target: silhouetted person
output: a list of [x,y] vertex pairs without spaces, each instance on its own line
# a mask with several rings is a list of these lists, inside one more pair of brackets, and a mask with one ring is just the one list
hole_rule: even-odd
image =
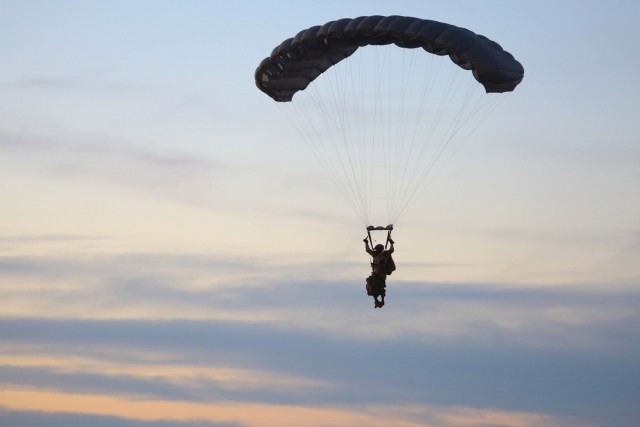
[[[391,238],[387,241],[391,244],[389,249],[385,250],[383,245],[378,243],[372,251],[369,245],[369,240],[366,238],[364,239],[366,252],[372,257],[371,268],[372,266],[372,274],[366,280],[366,284],[367,294],[374,297],[374,308],[380,308],[384,306],[384,300],[386,293],[386,276],[391,274],[396,268],[391,255],[394,251],[394,242]],[[379,296],[381,299],[377,300]]]

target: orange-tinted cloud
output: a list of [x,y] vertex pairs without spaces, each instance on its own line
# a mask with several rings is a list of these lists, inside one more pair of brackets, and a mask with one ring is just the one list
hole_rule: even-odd
[[532,413],[525,413],[453,407],[411,406],[368,406],[322,407],[260,404],[256,403],[218,402],[198,403],[179,401],[135,400],[99,395],[59,393],[27,390],[0,390],[0,400],[6,409],[24,411],[55,412],[112,416],[141,420],[175,420],[179,421],[202,420],[217,423],[238,423],[251,427],[277,426],[282,427],[322,427],[326,426],[347,427],[369,426],[374,427],[471,427],[485,425],[497,425],[513,427],[567,427],[572,425],[570,420]]

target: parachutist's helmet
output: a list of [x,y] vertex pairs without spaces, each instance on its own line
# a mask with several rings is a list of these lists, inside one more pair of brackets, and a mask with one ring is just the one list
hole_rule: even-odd
[[374,249],[376,252],[380,252],[383,251],[384,247],[382,244],[377,244],[379,245],[376,245]]

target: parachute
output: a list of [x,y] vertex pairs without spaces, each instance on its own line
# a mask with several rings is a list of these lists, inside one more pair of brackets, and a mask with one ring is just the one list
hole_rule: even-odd
[[[455,151],[453,141],[464,142],[477,126],[492,110],[488,95],[513,91],[524,77],[523,66],[496,42],[463,28],[435,21],[403,16],[363,16],[354,19],[346,18],[311,27],[282,42],[260,63],[255,72],[255,83],[259,89],[283,107],[286,116],[325,168],[342,194],[351,204],[365,226],[372,223],[372,212],[377,214],[380,202],[386,204],[387,223],[393,224],[428,186],[434,177],[445,149]],[[448,56],[452,62],[444,65],[441,56]]]

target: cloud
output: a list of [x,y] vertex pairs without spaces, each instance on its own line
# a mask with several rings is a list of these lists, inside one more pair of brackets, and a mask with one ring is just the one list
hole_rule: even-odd
[[[468,427],[491,426],[536,427],[586,427],[592,425],[571,418],[546,416],[541,414],[458,407],[451,408],[434,406],[388,405],[350,407],[269,406],[257,404],[249,405],[237,405],[213,404],[207,405],[172,402],[130,402],[97,396],[54,395],[50,393],[31,394],[16,392],[4,393],[0,391],[0,396],[9,399],[21,398],[24,406],[38,408],[37,404],[25,404],[27,397],[44,402],[40,407],[51,407],[50,400],[55,402],[65,411],[55,411],[56,415],[67,415],[63,412],[75,412],[72,404],[80,402],[84,405],[77,409],[85,420],[98,419],[110,409],[120,417],[111,416],[107,419],[142,420],[150,423],[160,419],[164,423],[172,423],[166,419],[177,419],[176,425],[185,420],[189,420],[189,425],[198,426],[239,425],[256,426],[275,425],[285,427],[294,427],[302,425],[313,427],[355,427],[365,425],[373,427],[384,427],[390,425],[401,425],[407,427]],[[33,410],[12,411],[11,413],[32,416],[39,413]],[[233,422],[221,424],[222,420],[233,420]],[[200,420],[214,421],[212,425]]]
[[32,78],[27,78],[8,83],[1,84],[2,86],[20,88],[25,88],[44,89],[48,88],[53,89],[69,89],[82,88],[87,86],[87,82],[79,79],[52,77],[36,77]]
[[88,426],[95,427],[240,427],[240,424],[232,423],[216,423],[204,421],[188,420],[190,421],[166,420],[155,420],[151,421],[131,419],[121,417],[98,415],[66,413],[37,412],[33,411],[16,411],[2,410],[0,407],[0,424],[7,426],[34,427],[84,427]]
[[0,236],[0,244],[6,243],[11,244],[30,244],[37,243],[60,242],[96,240],[102,239],[105,237],[99,236],[64,235],[62,234],[44,234],[42,235],[8,235]]
[[[171,361],[161,363],[155,362],[119,364],[112,361],[83,358],[75,358],[77,366],[70,366],[61,358],[38,359],[32,366],[24,366],[24,362],[13,363],[7,359],[2,360],[6,365],[0,368],[0,379],[7,389],[49,390],[64,393],[118,396],[125,399],[146,400],[181,401],[209,403],[219,400],[239,402],[260,402],[268,404],[302,404],[309,401],[311,396],[323,397],[327,391],[335,388],[326,382],[301,376],[288,375],[284,372],[272,373],[255,368],[236,368],[229,366],[214,367],[201,364],[192,366]],[[323,394],[316,390],[324,390]]]
[[[341,281],[309,277],[309,271],[326,271],[330,266],[264,257],[245,257],[133,253],[120,255],[18,256],[0,257],[0,298],[4,301],[0,326],[3,359],[0,382],[20,388],[41,388],[70,393],[100,393],[105,395],[199,402],[226,399],[236,402],[259,402],[269,405],[434,405],[490,408],[596,419],[614,407],[620,419],[634,415],[640,374],[637,370],[640,312],[640,292],[612,284],[594,289],[577,286],[517,288],[478,283],[389,282],[388,306],[375,311],[358,278]],[[348,263],[330,265],[333,275],[354,268]],[[41,363],[19,364],[35,355],[51,357]]]
[[216,181],[215,175],[220,169],[220,165],[212,161],[191,155],[153,151],[137,147],[95,145],[90,147],[74,147],[69,150],[74,152],[63,161],[49,168],[49,174],[54,177],[72,180],[88,179],[122,188],[132,188],[157,197],[168,198],[190,204],[210,204],[216,195],[211,192],[211,183]]
[[[40,347],[39,354],[96,358],[118,363],[133,364],[187,366],[195,373],[207,367],[234,369],[257,369],[273,373],[274,377],[308,378],[311,382],[299,387],[274,389],[267,384],[261,389],[241,387],[233,389],[216,387],[216,382],[191,381],[181,382],[175,374],[160,378],[100,377],[101,373],[87,374],[58,373],[34,367],[3,371],[2,383],[30,385],[34,378],[40,378],[43,386],[55,384],[60,391],[95,392],[98,387],[105,393],[116,389],[134,395],[155,394],[167,400],[194,395],[189,401],[226,398],[236,401],[300,404],[312,402],[317,405],[400,404],[490,407],[571,416],[593,417],[605,408],[616,407],[628,414],[636,405],[635,398],[640,377],[635,369],[638,354],[590,354],[577,349],[535,349],[519,346],[511,342],[474,340],[449,343],[427,340],[419,336],[404,336],[377,341],[362,341],[317,331],[284,329],[280,326],[229,321],[107,321],[32,319],[2,319],[0,323],[0,338],[5,347],[28,348]],[[629,339],[637,343],[637,336]]]
[[633,233],[633,239],[628,249],[632,252],[635,253],[640,253],[640,231],[637,231]]
[[[640,334],[634,327],[639,316],[640,296],[635,290],[604,283],[598,290],[577,286],[512,288],[479,283],[440,284],[427,282],[389,281],[387,306],[383,317],[371,317],[372,300],[366,296],[362,279],[346,273],[356,269],[352,264],[297,263],[295,258],[283,260],[266,256],[238,257],[223,255],[130,253],[117,255],[31,256],[0,256],[0,277],[6,277],[7,285],[0,290],[0,297],[6,302],[4,315],[24,316],[28,306],[53,318],[72,317],[97,319],[240,320],[271,324],[279,327],[335,334],[353,339],[377,341],[396,337],[417,335],[425,339],[447,342],[456,340],[507,341],[524,346],[541,348],[569,346],[591,352],[614,348],[622,353],[631,351],[630,344],[607,331],[611,329],[629,335]],[[329,276],[348,277],[342,281]],[[407,323],[407,315],[415,321]]]
[[[45,178],[70,182],[90,182],[116,187],[122,190],[135,191],[145,195],[157,197],[191,205],[209,206],[221,195],[211,190],[222,185],[220,173],[230,171],[221,163],[198,155],[159,149],[152,149],[114,136],[65,132],[66,136],[53,137],[22,133],[5,132],[0,134],[0,146],[7,155],[19,156],[20,161],[13,162],[25,169],[31,169]],[[213,187],[213,183],[221,184]]]
[[71,393],[88,394],[125,395],[134,398],[141,398],[150,399],[159,396],[166,400],[198,400],[197,394],[189,393],[189,389],[171,384],[170,379],[159,376],[152,378],[136,378],[135,376],[111,374],[107,375],[97,372],[90,373],[62,372],[46,367],[24,367],[2,366],[0,370],[0,379],[7,389],[13,387],[47,390],[57,390]]

